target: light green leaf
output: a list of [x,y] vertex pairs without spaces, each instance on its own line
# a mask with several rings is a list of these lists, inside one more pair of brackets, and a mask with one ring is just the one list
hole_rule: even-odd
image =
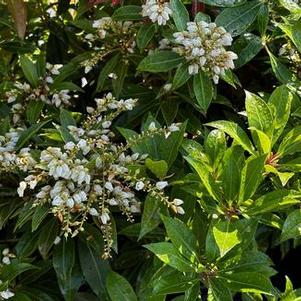
[[285,135],[278,149],[277,153],[280,157],[295,153],[300,151],[301,143],[301,126],[299,126],[292,129],[292,130]]
[[232,226],[230,221],[219,221],[212,227],[213,236],[218,247],[220,255],[220,257],[222,257],[226,254],[233,248],[241,242],[241,240],[239,237],[239,233],[237,228]]
[[218,279],[222,279],[227,283],[227,287],[231,289],[231,290],[235,292],[240,291],[244,292],[263,293],[269,295],[275,295],[277,292],[273,286],[268,278],[260,273],[254,272],[241,272],[237,273],[231,273],[218,276]]
[[157,178],[161,179],[165,177],[168,171],[168,164],[163,160],[155,161],[149,158],[148,157],[145,161],[145,165]]
[[150,251],[155,254],[158,258],[166,264],[182,272],[193,272],[195,269],[192,264],[192,263],[182,256],[172,244],[168,242],[161,242],[157,243],[153,243],[143,246],[145,247]]
[[276,191],[269,192],[267,193],[255,200],[253,204],[248,207],[247,211],[249,215],[255,215],[273,211],[278,211],[298,203],[301,203],[298,199],[299,195],[296,193],[292,191],[288,190],[274,190]]
[[173,244],[180,253],[188,260],[193,263],[198,261],[198,255],[197,241],[194,235],[190,229],[182,222],[179,219],[162,216],[162,219],[164,223],[168,236]]
[[301,211],[300,209],[296,209],[298,210],[295,210],[288,215],[284,223],[282,230],[281,236],[281,240],[282,242],[289,239],[295,239],[300,238],[301,234]]
[[264,132],[270,139],[272,135],[273,125],[272,127],[273,121],[273,116],[271,111],[267,103],[258,96],[247,91],[246,92],[246,108],[249,126],[257,129],[263,132]]
[[229,121],[214,121],[216,122],[212,122],[205,124],[208,126],[213,127],[219,129],[223,131],[236,141],[239,144],[247,151],[251,154],[255,153],[254,152],[254,148],[250,140],[247,135],[238,125],[233,122]]
[[289,89],[284,85],[281,86],[276,88],[271,95],[268,101],[269,105],[273,110],[274,114],[273,129],[274,127],[272,145],[277,141],[279,137],[282,133],[288,121],[290,115],[291,107],[293,96]]
[[252,156],[248,158],[242,171],[241,177],[241,181],[239,195],[239,201],[240,203],[247,200],[253,196],[259,185],[263,179],[263,174],[265,161],[266,159],[266,155],[262,155],[257,157],[256,156]]

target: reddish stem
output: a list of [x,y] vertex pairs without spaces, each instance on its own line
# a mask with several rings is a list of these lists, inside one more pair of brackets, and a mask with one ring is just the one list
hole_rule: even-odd
[[205,10],[205,4],[200,0],[192,0],[192,15],[194,16],[199,12],[204,12]]

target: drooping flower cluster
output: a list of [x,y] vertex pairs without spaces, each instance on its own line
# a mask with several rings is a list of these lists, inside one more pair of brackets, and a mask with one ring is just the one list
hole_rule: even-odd
[[17,154],[16,149],[17,142],[20,136],[20,132],[24,129],[20,128],[16,129],[12,129],[4,135],[0,135],[0,171],[5,171],[20,170],[25,172],[30,169],[34,166],[36,162],[32,157],[30,153],[30,148],[22,148]]
[[166,25],[167,22],[172,14],[172,11],[170,7],[170,3],[163,0],[147,0],[145,4],[143,5],[142,6],[142,15],[145,17],[149,17],[153,23],[158,23],[158,25]]
[[214,23],[207,23],[203,21],[198,22],[191,22],[187,23],[187,31],[179,32],[174,33],[175,43],[181,46],[174,47],[173,50],[180,55],[184,56],[189,65],[188,68],[189,74],[197,74],[200,69],[212,76],[214,82],[218,83],[220,76],[224,75],[226,70],[235,68],[233,60],[237,59],[237,55],[231,51],[227,51],[224,47],[232,45],[232,37],[223,27],[219,27]]
[[100,61],[114,50],[118,49],[125,56],[134,53],[136,45],[135,38],[138,28],[133,22],[129,21],[122,22],[113,20],[111,17],[104,17],[94,21],[92,25],[95,30],[95,33],[90,33],[85,35],[84,39],[95,52],[89,59],[81,63],[85,68],[85,73],[87,73]]
[[62,90],[54,88],[51,86],[54,82],[54,77],[60,74],[59,69],[63,66],[58,64],[54,65],[47,63],[46,66],[47,71],[43,79],[40,80],[40,84],[36,87],[32,87],[26,82],[22,83],[18,81],[13,84],[13,88],[5,92],[5,98],[8,104],[12,104],[13,121],[15,124],[19,121],[21,116],[23,115],[26,108],[25,104],[31,101],[40,101],[45,103],[56,107],[65,106],[69,106],[71,97],[69,89],[62,89]]
[[[6,248],[2,250],[2,256],[1,261],[3,265],[10,265],[11,263],[11,259],[16,257],[15,254],[11,253],[9,249],[7,248]],[[5,290],[0,290],[0,300],[6,300],[12,298],[15,294],[8,288],[3,289]],[[0,287],[3,283],[3,282],[0,278]],[[1,267],[1,263],[0,265]]]
[[140,203],[134,191],[143,191],[158,199],[177,213],[183,214],[184,212],[181,206],[183,202],[179,199],[171,200],[164,194],[163,190],[168,184],[167,180],[157,182],[142,175],[140,170],[147,156],[146,154],[130,153],[130,148],[144,139],[160,134],[168,137],[171,133],[179,130],[179,124],[173,124],[169,127],[157,128],[155,124],[151,123],[148,130],[143,132],[130,140],[126,145],[114,143],[114,132],[110,129],[113,119],[123,111],[132,110],[136,103],[136,99],[116,100],[110,93],[101,99],[96,99],[96,108],[88,107],[88,118],[83,122],[81,127],[69,126],[70,140],[62,148],[51,146],[41,152],[39,161],[32,169],[29,174],[19,185],[18,192],[20,198],[27,194],[28,189],[36,189],[34,200],[35,206],[49,202],[52,206],[52,211],[62,223],[62,230],[65,236],[74,236],[84,229],[84,223],[90,217],[97,218],[102,225],[102,230],[106,244],[104,257],[109,257],[112,241],[111,236],[111,207],[117,207],[127,217],[128,221],[133,221],[133,214],[140,212]]

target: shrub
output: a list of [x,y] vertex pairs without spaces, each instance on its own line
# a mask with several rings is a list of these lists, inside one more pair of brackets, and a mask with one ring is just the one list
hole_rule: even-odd
[[0,72],[1,76],[0,91],[0,227],[1,233],[0,300],[30,301],[83,300],[142,301],[247,300],[297,300],[301,297],[300,284],[293,274],[277,272],[282,260],[273,255],[277,252],[283,257],[300,245],[300,170],[301,131],[300,122],[301,2],[289,0],[268,1],[262,0],[181,0],[112,1],[78,0],[38,1],[9,0],[0,2]]

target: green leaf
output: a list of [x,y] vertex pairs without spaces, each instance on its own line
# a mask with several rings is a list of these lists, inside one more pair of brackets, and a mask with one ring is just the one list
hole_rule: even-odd
[[145,200],[143,208],[142,218],[141,223],[141,227],[138,240],[139,240],[143,237],[148,233],[157,227],[160,223],[160,218],[159,214],[161,205],[160,200],[151,196],[152,195],[148,194]]
[[258,13],[261,3],[260,1],[254,0],[233,8],[227,8],[222,11],[216,18],[215,23],[219,26],[223,26],[226,30],[226,31],[230,32],[232,36],[237,36],[246,31],[249,26],[254,22]]
[[225,196],[226,200],[232,201],[237,199],[239,191],[240,183],[240,171],[241,173],[240,159],[243,155],[243,149],[239,146],[233,146],[226,151],[223,161],[222,180],[223,191]]
[[35,124],[31,125],[30,127],[22,132],[17,142],[16,147],[19,150],[30,140],[47,124],[48,124],[50,120],[48,120]]
[[212,122],[205,124],[208,126],[213,127],[219,129],[223,131],[236,141],[239,144],[247,151],[251,154],[255,153],[254,152],[254,148],[249,139],[247,135],[238,125],[233,122],[229,121],[214,121],[216,122]]
[[209,5],[223,7],[231,7],[239,5],[241,5],[247,1],[245,0],[235,0],[231,1],[227,0],[205,0],[201,1]]
[[172,16],[178,31],[182,31],[186,30],[187,24],[189,21],[189,14],[184,4],[179,0],[171,0],[170,3],[172,11]]
[[60,123],[63,127],[67,128],[70,124],[72,126],[76,126],[76,122],[72,116],[72,114],[68,111],[64,109],[61,108],[60,111]]
[[254,272],[242,272],[238,273],[231,273],[218,276],[218,279],[222,279],[227,283],[227,287],[231,289],[231,290],[235,292],[240,291],[244,292],[263,293],[269,295],[275,295],[277,292],[273,286],[268,278],[260,273]]
[[238,236],[238,229],[233,228],[232,230],[231,227],[230,221],[221,221],[214,225],[214,226],[212,230],[215,240],[219,249],[220,257],[222,257],[226,254],[234,247],[240,243],[241,241]]
[[145,245],[143,246],[153,253],[162,261],[166,264],[182,272],[193,272],[195,269],[192,264],[192,263],[182,256],[172,244],[168,242],[161,242],[157,243],[153,243]]
[[31,101],[30,101],[26,109],[26,117],[27,121],[31,124],[33,124],[37,122],[41,114],[43,107],[44,109],[44,104],[42,101],[38,101],[35,100]]
[[168,171],[168,165],[164,160],[156,161],[155,161],[149,158],[148,157],[145,161],[145,165],[157,178],[161,179],[165,177]]
[[111,301],[118,301],[122,300],[127,301],[136,301],[138,300],[135,294],[133,289],[129,283],[125,278],[118,274],[112,271],[110,271],[107,277],[107,288]]
[[142,18],[142,10],[141,6],[132,5],[128,5],[126,6],[122,6],[114,11],[112,18],[117,21],[128,21],[141,20]]
[[267,3],[262,3],[262,5],[260,7],[257,17],[257,24],[259,31],[261,35],[261,36],[265,35],[268,26],[269,20],[269,7]]
[[204,147],[205,145],[205,150],[209,157],[211,161],[211,165],[212,165],[215,171],[217,168],[226,150],[226,141],[224,132],[219,130],[213,130],[208,134]]
[[38,247],[41,254],[44,259],[47,258],[49,252],[54,244],[55,239],[57,236],[59,232],[59,227],[57,221],[54,219],[50,219],[43,227],[39,235],[38,242]]
[[259,156],[258,157],[254,156],[249,157],[246,162],[244,168],[243,166],[241,177],[241,181],[239,195],[239,201],[240,203],[247,200],[252,197],[255,192],[257,189],[263,178],[263,174],[264,166],[266,158],[266,154]]
[[156,25],[154,24],[143,24],[139,29],[136,40],[137,41],[137,45],[140,50],[142,50],[147,46],[154,36],[156,31]]
[[39,80],[36,66],[35,65],[27,56],[23,55],[21,55],[20,58],[20,64],[25,77],[31,85],[32,87],[36,88]]
[[35,231],[46,217],[50,211],[49,206],[47,205],[41,205],[36,208],[32,218],[32,232]]
[[74,240],[70,239],[66,240],[65,237],[59,244],[55,246],[53,254],[53,266],[57,276],[60,289],[63,296],[66,301],[74,301],[74,296],[78,289],[82,281],[82,277],[77,265],[75,265],[75,245]]
[[206,112],[212,100],[213,96],[213,89],[212,82],[206,74],[202,71],[201,70],[198,74],[194,75],[193,80],[193,89],[195,96],[196,97],[198,106],[205,112]]
[[248,214],[251,215],[255,215],[273,211],[278,211],[289,206],[291,206],[300,202],[298,199],[299,195],[289,190],[276,190],[267,193],[255,200],[253,204],[247,209]]
[[180,253],[188,260],[193,263],[198,260],[197,253],[198,255],[197,241],[194,235],[190,229],[182,222],[179,219],[162,216],[162,219],[164,223],[168,236],[173,244]]
[[292,23],[278,24],[278,25],[282,30],[291,40],[295,45],[300,53],[301,51],[301,23],[298,21]]
[[246,92],[246,108],[249,126],[257,129],[263,132],[270,138],[271,138],[273,129],[273,116],[271,111],[267,103],[264,101],[258,96],[247,91]]
[[283,64],[266,48],[269,55],[272,68],[273,71],[276,77],[281,83],[286,84],[290,83],[295,81],[294,73]]
[[276,88],[271,95],[268,101],[269,104],[274,111],[273,132],[273,144],[277,141],[279,137],[282,133],[288,121],[290,115],[291,107],[293,96],[289,89],[284,85],[281,86]]
[[[209,296],[208,300],[221,301],[232,301],[232,295],[230,290],[227,285],[227,282],[224,281],[218,278],[213,278],[209,280],[209,293],[208,291]],[[211,295],[213,299],[209,299],[210,297]]]
[[238,54],[238,58],[235,62],[235,68],[239,68],[246,64],[254,58],[260,51],[263,47],[260,37],[250,33],[246,33],[238,38],[234,43],[232,47],[234,52]]
[[24,272],[32,269],[36,269],[37,268],[33,265],[28,263],[21,262],[17,259],[13,261],[8,265],[2,265],[1,270],[1,279],[6,281],[10,282],[16,278],[18,276]]
[[109,270],[110,272],[110,267],[108,261],[102,260],[99,254],[94,250],[92,248],[88,241],[84,242],[79,241],[78,245],[78,249],[81,268],[85,279],[95,294],[102,300],[108,300],[108,294],[106,290],[106,280]]
[[96,92],[99,92],[103,90],[105,82],[108,78],[108,75],[113,72],[115,71],[115,69],[120,62],[120,55],[119,53],[115,55],[106,62],[100,73],[98,77],[96,89]]
[[301,234],[301,211],[300,209],[296,209],[298,210],[295,210],[288,215],[285,221],[282,229],[281,238],[281,242],[282,242],[289,239],[296,239],[300,238]]
[[172,88],[174,90],[178,89],[179,88],[185,84],[190,78],[192,76],[188,73],[188,69],[187,65],[183,64],[181,64],[177,69],[173,79]]
[[143,71],[155,73],[160,72],[166,72],[177,67],[183,60],[184,59],[174,52],[165,50],[160,50],[162,51],[157,51],[145,57],[140,63],[137,68],[138,71]]
[[300,151],[301,143],[301,126],[299,126],[294,128],[285,135],[278,149],[277,153],[280,157],[295,153]]
[[215,180],[214,179],[211,173],[203,162],[194,158],[187,156],[188,157],[184,157],[189,164],[193,167],[199,176],[202,182],[209,194],[213,199],[217,201],[219,198],[219,190]]
[[164,272],[154,277],[153,284],[153,290],[155,294],[162,295],[183,292],[195,285],[195,284],[199,282],[199,280],[196,275],[191,273],[187,274],[184,274],[175,270],[170,268],[162,271]]

